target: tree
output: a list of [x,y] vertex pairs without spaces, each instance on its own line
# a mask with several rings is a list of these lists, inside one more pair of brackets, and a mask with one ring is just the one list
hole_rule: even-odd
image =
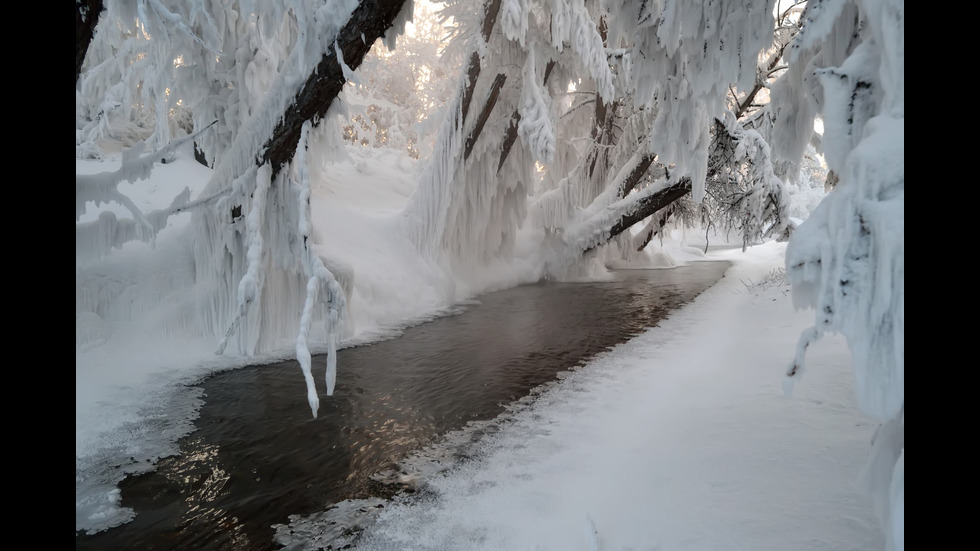
[[[421,186],[408,228],[421,248],[462,272],[502,254],[506,255],[517,229],[527,222],[540,229],[552,249],[548,270],[555,278],[581,265],[581,254],[600,248],[639,222],[649,219],[648,228],[635,238],[624,234],[617,249],[604,247],[601,254],[627,254],[643,247],[671,216],[668,207],[688,195],[744,236],[745,244],[773,235],[787,235],[791,229],[783,187],[763,135],[725,114],[724,100],[733,82],[752,90],[739,113],[746,117],[753,98],[769,79],[791,34],[782,33],[763,73],[756,69],[756,56],[773,42],[771,6],[750,2],[744,5],[712,6],[682,24],[680,11],[657,13],[663,6],[591,2],[562,3],[503,0],[485,3],[483,10],[465,9],[469,2],[449,2],[446,8],[464,28],[481,29],[480,35],[461,32],[456,41],[469,60],[454,109],[444,127],[443,156],[434,161]],[[686,35],[669,37],[670,41],[636,40],[670,27]],[[694,221],[689,217],[675,217],[680,223]],[[480,228],[475,234],[459,228]],[[452,150],[457,139],[462,151]],[[479,116],[467,118],[477,108]]]
[[[893,546],[903,547],[904,446],[904,1],[900,0],[814,0],[775,11],[775,1],[683,2],[667,0],[446,0],[443,14],[454,22],[446,59],[462,68],[432,151],[401,227],[423,254],[459,278],[511,256],[516,232],[526,226],[539,233],[542,277],[561,277],[598,259],[633,254],[668,224],[713,223],[740,233],[744,246],[765,238],[788,237],[787,268],[798,304],[816,309],[816,325],[802,336],[790,377],[801,374],[807,345],[826,331],[842,331],[852,344],[862,408],[884,424],[875,445],[875,481]],[[76,155],[100,157],[106,137],[128,148],[119,174],[76,178],[76,220],[88,200],[127,202],[117,183],[137,179],[183,140],[193,139],[214,172],[202,198],[177,197],[167,210],[146,214],[129,204],[133,220],[106,219],[76,226],[77,242],[101,256],[128,239],[152,240],[169,215],[192,210],[197,312],[221,354],[228,346],[247,355],[295,342],[315,416],[318,407],[307,342],[314,338],[329,342],[328,395],[335,372],[333,346],[342,328],[350,275],[339,261],[316,254],[317,235],[308,218],[311,157],[327,155],[343,138],[335,100],[378,37],[391,47],[413,12],[405,0],[227,2],[136,1],[76,4],[76,109]],[[795,230],[788,218],[784,182],[800,164],[818,115],[827,129],[820,143],[837,186],[807,223]]]
[[[375,40],[394,27],[390,41],[411,17],[411,9],[403,11],[404,0],[365,0],[356,5],[260,3],[255,13],[244,12],[237,2],[226,5],[149,2],[110,4],[100,21],[99,52],[89,58],[91,66],[76,88],[76,148],[79,155],[90,154],[96,141],[114,130],[104,123],[118,118],[135,126],[139,137],[151,144],[169,142],[173,123],[182,130],[210,125],[208,119],[222,121],[212,137],[201,141],[206,156],[218,160],[204,197],[189,205],[186,196],[179,197],[167,212],[154,214],[152,223],[116,190],[120,179],[139,180],[159,154],[132,161],[142,149],[143,140],[131,149],[118,176],[76,177],[76,222],[87,201],[117,200],[131,207],[138,231],[120,232],[116,228],[129,226],[109,217],[77,228],[77,234],[116,235],[151,240],[170,214],[193,208],[199,239],[195,240],[195,266],[198,284],[204,291],[205,329],[218,337],[217,354],[231,344],[246,354],[277,345],[287,333],[262,314],[264,300],[290,303],[285,309],[300,321],[296,349],[307,382],[310,405],[315,417],[319,404],[311,374],[307,340],[315,316],[326,320],[325,337],[328,344],[327,394],[333,391],[336,355],[334,348],[346,302],[342,284],[313,249],[309,215],[309,175],[305,160],[310,131],[320,122],[351,72],[361,61]],[[222,50],[235,47],[232,64]],[[305,289],[305,296],[294,296],[289,289]],[[230,98],[226,90],[250,92]],[[327,294],[326,300],[317,300],[321,290]],[[227,65],[238,65],[238,72],[229,71]],[[153,120],[141,119],[149,110]]]
[[[460,82],[420,187],[404,217],[406,230],[421,251],[461,277],[485,263],[508,257],[516,232],[527,222],[542,232],[547,277],[581,266],[582,252],[593,251],[655,213],[658,227],[668,220],[666,208],[683,196],[705,197],[706,184],[726,191],[724,211],[747,237],[783,232],[786,211],[763,138],[723,113],[730,83],[757,84],[755,58],[772,41],[770,6],[748,1],[745,6],[712,7],[682,26],[683,13],[673,12],[674,22],[656,16],[656,6],[576,1],[568,3],[492,0],[476,11],[468,0],[448,2],[444,14],[454,19],[456,35],[446,58],[465,61]],[[207,332],[217,338],[219,354],[229,347],[248,354],[281,346],[295,331],[262,315],[264,295],[293,296],[283,309],[301,317],[303,335],[311,318],[332,320],[320,338],[333,339],[344,310],[343,283],[349,279],[341,263],[312,254],[305,204],[307,170],[293,163],[295,156],[322,155],[337,138],[321,120],[335,120],[330,107],[372,44],[392,24],[399,30],[412,14],[407,9],[396,22],[400,0],[371,0],[346,8],[342,17],[323,17],[324,10],[305,2],[256,4],[254,13],[242,10],[250,4],[108,3],[89,51],[87,68],[76,87],[76,143],[78,156],[101,156],[99,142],[111,137],[138,153],[140,142],[163,151],[173,136],[190,135],[214,173],[202,197],[192,204],[178,197],[168,211],[196,213],[195,266]],[[110,218],[78,228],[102,255],[125,238],[151,240],[167,217],[163,212],[125,233],[116,230],[124,223]],[[99,201],[122,200],[115,187],[80,184],[76,196],[82,210],[89,190],[102,189]],[[670,27],[684,32],[665,41],[642,39],[653,29]],[[314,273],[329,295],[326,304],[312,305]],[[685,96],[672,89],[680,82],[699,93]],[[309,287],[306,298],[279,290]],[[305,359],[306,347],[299,343],[297,353]],[[652,238],[654,221],[642,239]]]
[[792,47],[789,71],[774,90],[774,103],[778,104],[773,141],[783,158],[796,159],[808,137],[803,131],[818,112],[823,118],[826,133],[823,140],[827,164],[840,181],[790,240],[786,258],[787,274],[792,284],[794,303],[815,310],[814,325],[801,336],[796,357],[787,374],[791,381],[803,374],[807,346],[825,333],[839,332],[846,336],[853,355],[858,403],[865,413],[880,422],[866,479],[883,522],[889,549],[904,549],[904,39],[904,2],[900,0],[860,0],[841,2],[809,2],[803,32]]
[[390,148],[407,151],[413,159],[429,158],[435,143],[434,133],[428,127],[432,115],[444,107],[455,91],[455,77],[460,65],[447,57],[440,58],[446,31],[433,4],[425,2],[414,5],[411,31],[400,37],[398,47],[391,50],[379,44],[365,58],[354,78],[339,97],[347,114],[347,121],[342,123],[342,134],[345,142],[377,148]]

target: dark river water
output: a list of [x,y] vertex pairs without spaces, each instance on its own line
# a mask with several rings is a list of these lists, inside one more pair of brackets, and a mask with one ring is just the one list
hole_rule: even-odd
[[296,361],[242,368],[214,375],[199,383],[206,395],[194,432],[179,441],[180,455],[162,459],[154,472],[131,477],[120,483],[122,505],[136,510],[134,521],[94,535],[76,534],[76,549],[191,550],[264,550],[281,548],[273,540],[275,524],[287,524],[289,515],[310,515],[346,499],[389,497],[395,490],[372,479],[371,475],[394,466],[413,450],[438,443],[442,436],[475,420],[491,419],[503,412],[505,405],[529,394],[530,390],[649,328],[717,281],[729,264],[721,262],[700,262],[671,269],[617,271],[613,281],[594,283],[536,283],[485,295],[459,313],[407,328],[400,336],[373,344],[342,349],[338,354],[338,375],[334,396],[323,396],[324,358],[314,358],[314,373],[321,393],[318,419],[311,416],[301,369]]

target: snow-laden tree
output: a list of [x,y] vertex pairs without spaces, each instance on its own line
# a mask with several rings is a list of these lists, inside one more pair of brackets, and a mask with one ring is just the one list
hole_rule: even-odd
[[[788,203],[782,179],[786,168],[775,165],[765,134],[749,123],[753,101],[773,75],[794,27],[787,16],[776,30],[772,2],[624,2],[525,0],[489,0],[476,9],[472,0],[447,1],[445,11],[460,23],[450,51],[467,64],[437,147],[412,207],[406,213],[406,226],[422,250],[464,273],[508,253],[517,230],[529,225],[548,246],[546,275],[557,277],[582,266],[583,252],[630,256],[665,225],[675,202],[689,196],[701,209],[741,235],[745,244],[789,233]],[[734,112],[726,103],[731,94],[743,103]],[[644,231],[627,232],[646,220]],[[695,221],[690,217],[677,217],[679,223]]]
[[[520,224],[533,223],[552,244],[551,274],[581,262],[581,256],[657,212],[639,235],[640,243],[665,223],[668,206],[689,194],[694,203],[729,211],[727,222],[746,241],[791,233],[781,178],[793,176],[807,147],[814,143],[814,117],[820,115],[827,131],[820,141],[837,188],[790,244],[786,266],[798,305],[815,307],[817,324],[803,335],[791,375],[800,373],[807,344],[827,331],[845,333],[853,350],[861,406],[882,423],[868,477],[877,494],[890,546],[903,548],[904,512],[904,3],[900,0],[828,0],[809,2],[802,25],[807,31],[795,38],[797,5],[773,17],[773,3],[690,1],[608,2],[489,0],[478,11],[462,0],[448,4],[462,24],[466,69],[435,154],[407,220],[423,250],[440,257],[461,272],[506,253]],[[752,104],[777,70],[786,72],[772,91],[772,105],[752,114]],[[735,104],[725,107],[728,91]]]
[[[878,491],[892,546],[904,547],[904,4],[902,0],[810,0],[800,26],[797,5],[783,9],[770,0],[446,0],[443,13],[453,35],[441,62],[462,67],[416,193],[402,216],[402,228],[423,254],[459,278],[478,277],[481,267],[510,259],[518,230],[537,232],[542,277],[559,277],[599,259],[632,254],[668,223],[711,222],[740,233],[744,244],[792,233],[786,264],[798,305],[816,309],[816,325],[802,337],[791,375],[801,373],[806,345],[825,332],[840,331],[850,339],[862,408],[883,423],[870,476]],[[304,369],[314,415],[319,403],[311,376],[309,341],[328,343],[328,395],[335,375],[333,345],[340,334],[351,275],[341,260],[320,256],[316,245],[329,239],[309,222],[309,196],[316,160],[337,151],[356,101],[335,102],[346,83],[406,81],[407,73],[375,64],[372,75],[355,73],[377,37],[390,46],[413,12],[405,0],[199,0],[77,1],[76,156],[99,157],[108,141],[126,149],[119,172],[76,178],[76,222],[90,203],[117,202],[129,208],[131,219],[108,217],[76,225],[78,274],[100,269],[97,261],[130,240],[152,241],[169,216],[190,210],[195,217],[190,233],[194,314],[219,351],[252,354],[292,343]],[[144,214],[119,190],[121,181],[136,181],[182,145],[190,139],[213,174],[201,197],[177,196],[167,209]],[[803,226],[791,232],[785,188],[809,145],[821,146],[837,187]],[[78,277],[77,312],[97,314],[119,297],[113,290]],[[377,120],[373,128],[410,128],[403,120]],[[819,115],[826,129],[821,141],[813,140],[813,122]],[[388,91],[388,113],[405,106]]]
[[796,305],[815,310],[814,326],[801,335],[797,355],[788,373],[791,381],[803,372],[806,347],[825,333],[841,333],[846,337],[853,356],[858,404],[869,415],[882,423],[875,436],[867,479],[885,528],[889,549],[904,549],[904,35],[904,2],[900,0],[825,0],[808,2],[803,30],[791,48],[788,72],[773,89],[777,113],[773,139],[780,157],[798,159],[807,140],[814,116],[821,115],[825,126],[823,143],[827,164],[840,181],[792,237],[787,250],[786,266]]
[[[748,90],[759,84],[759,55],[774,43],[771,3],[647,3],[517,0],[452,0],[443,12],[454,34],[442,63],[462,66],[458,88],[446,107],[442,126],[418,190],[404,214],[403,227],[421,251],[460,278],[475,276],[487,263],[508,261],[517,231],[527,226],[541,234],[543,275],[560,277],[615,237],[632,241],[627,229],[649,219],[645,242],[667,219],[666,207],[688,194],[698,201],[723,197],[725,211],[746,237],[778,234],[786,229],[785,202],[764,138],[727,109],[726,99],[733,90]],[[308,337],[329,343],[336,340],[352,275],[341,259],[321,258],[316,245],[324,239],[308,222],[310,163],[338,151],[337,115],[348,116],[356,100],[336,101],[346,82],[391,84],[407,77],[394,69],[358,76],[354,72],[376,37],[386,36],[388,45],[412,14],[399,0],[257,1],[108,2],[101,13],[76,86],[76,156],[100,156],[107,141],[126,147],[123,170],[113,176],[77,178],[77,219],[91,203],[114,201],[129,206],[133,219],[104,218],[78,225],[79,259],[90,263],[132,239],[152,241],[170,215],[194,212],[194,304],[201,332],[216,339],[216,351],[250,354],[275,349],[294,339],[301,362],[308,369]],[[160,212],[142,213],[119,192],[119,182],[136,179],[188,135],[213,174],[203,194],[192,203],[182,195]],[[79,310],[99,314],[115,297],[85,285]],[[396,99],[389,88],[386,115],[412,102],[417,118],[420,100]],[[373,130],[407,129],[405,122],[388,121]],[[624,255],[642,246],[631,242],[613,252]],[[77,3],[79,14],[99,11]],[[316,411],[315,388],[310,385],[310,404]],[[138,157],[146,146],[157,151]]]
[[[89,205],[115,201],[129,208],[133,219],[118,220],[112,215],[76,225],[78,273],[99,270],[96,260],[134,239],[152,242],[170,215],[193,211],[192,247],[193,289],[187,289],[198,331],[215,338],[217,354],[230,349],[247,355],[293,343],[307,381],[310,406],[316,416],[318,399],[310,368],[310,339],[325,343],[328,356],[326,383],[328,396],[334,387],[337,338],[342,334],[350,274],[316,252],[319,237],[309,219],[310,163],[307,154],[311,143],[325,143],[317,133],[335,97],[377,39],[385,37],[391,47],[411,15],[411,3],[404,0],[256,1],[220,0],[182,1],[107,1],[104,7],[76,2],[77,23],[99,15],[90,43],[80,30],[77,57],[84,59],[76,84],[76,156],[98,156],[107,140],[125,147],[121,169],[114,173],[76,177],[76,223]],[[121,181],[137,182],[178,146],[173,137],[193,139],[205,162],[215,169],[202,195],[192,203],[182,193],[167,210],[144,214],[119,190]],[[76,277],[76,312],[97,315],[111,308],[119,294],[93,277]],[[147,146],[155,152],[141,156]]]

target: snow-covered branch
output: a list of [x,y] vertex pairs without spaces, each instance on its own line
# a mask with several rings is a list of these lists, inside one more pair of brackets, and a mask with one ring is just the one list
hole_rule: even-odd
[[[189,205],[190,191],[186,188],[176,196],[167,208],[145,213],[128,197],[117,188],[123,182],[134,183],[149,178],[155,163],[172,159],[177,150],[200,135],[210,127],[209,125],[194,134],[172,141],[162,148],[143,155],[144,141],[122,152],[120,168],[115,171],[88,175],[76,174],[76,260],[91,260],[105,256],[114,248],[119,248],[129,241],[138,240],[149,242],[165,227],[170,216],[199,204]],[[84,215],[90,203],[97,207],[103,204],[115,203],[127,208],[133,218],[120,220],[110,212],[102,212],[96,221],[78,224],[78,220]]]
[[[789,49],[791,66],[779,81],[776,137],[790,136],[809,125],[819,108],[826,129],[822,141],[829,167],[840,181],[790,238],[786,254],[786,270],[796,307],[814,309],[814,325],[801,335],[797,353],[787,375],[790,383],[801,376],[806,346],[826,333],[843,333],[852,351],[858,404],[869,416],[881,422],[866,474],[884,528],[888,550],[904,549],[904,88],[904,2],[900,0],[843,0],[808,3],[801,32]],[[800,141],[792,141],[777,152],[793,161],[800,151]]]

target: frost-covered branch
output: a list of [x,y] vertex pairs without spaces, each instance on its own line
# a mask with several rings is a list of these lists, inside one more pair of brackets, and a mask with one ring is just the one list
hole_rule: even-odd
[[567,230],[564,235],[564,242],[580,254],[602,245],[634,225],[673,203],[691,192],[691,182],[688,177],[675,182],[665,177],[638,192],[620,200],[596,212]]
[[[461,121],[465,124],[475,88],[481,72],[481,59],[480,48],[476,48],[471,54],[465,71],[466,77],[465,85],[461,103]],[[481,37],[484,44],[490,40],[490,35],[499,14],[501,6],[501,0],[488,0],[484,7],[484,17],[481,26]]]
[[128,219],[119,219],[110,211],[103,211],[95,221],[76,224],[76,263],[84,263],[105,257],[114,249],[118,249],[132,241],[151,241],[167,224],[169,217],[192,206],[188,201],[191,191],[186,188],[176,197],[168,208],[156,210],[144,215],[141,212],[138,220]]
[[[787,212],[788,208],[781,181],[774,175],[768,146],[757,132],[741,128],[730,112],[724,121],[718,121],[710,156],[707,177],[710,192],[706,199],[716,212],[721,212],[726,223],[740,232],[746,245],[753,239],[784,233],[789,222]],[[633,191],[656,158],[641,143],[630,159],[621,165],[615,177],[605,184],[604,191],[577,215],[577,222],[565,229],[564,240],[570,249],[586,252],[604,244],[632,226],[688,195],[692,190],[692,181],[687,176],[674,181],[669,175],[637,191]],[[559,188],[543,197],[541,201],[566,201]],[[547,207],[543,202],[535,206],[539,210]]]
[[[172,158],[179,147],[192,141],[218,121],[188,136],[169,142],[165,147],[141,156],[146,144],[141,142],[122,152],[120,168],[113,172],[106,172],[93,175],[76,175],[76,222],[83,213],[87,202],[93,202],[96,206],[117,200],[123,195],[117,191],[118,185],[125,181],[133,183],[149,178],[155,163]],[[133,216],[140,216],[136,212]]]
[[550,99],[547,94],[547,90],[538,84],[539,79],[536,68],[535,51],[532,46],[529,52],[523,71],[523,86],[521,91],[520,108],[519,133],[524,143],[536,160],[548,165],[553,161],[556,145],[555,129],[552,121]]
[[[521,117],[520,109],[514,109],[510,122],[506,130],[504,138],[502,142],[500,157],[497,168],[497,172],[499,173],[511,150],[518,137]],[[553,60],[549,60],[545,70],[542,83],[542,87],[546,87],[552,71],[557,63]]]
[[[169,207],[146,214],[128,197],[118,189],[119,184],[126,182],[135,183],[149,177],[156,162],[172,158],[178,148],[191,141],[208,129],[210,125],[191,135],[171,142],[161,149],[142,155],[145,143],[141,142],[121,153],[121,167],[117,171],[86,175],[76,174],[76,254],[79,259],[93,259],[105,256],[114,248],[119,248],[129,241],[138,240],[149,242],[166,226],[169,217],[189,207],[190,191],[186,188],[174,198]],[[132,220],[119,220],[113,213],[103,212],[96,221],[81,224],[77,222],[86,211],[88,203],[92,203],[97,207],[105,203],[117,203],[131,212]]]
[[776,175],[769,145],[757,131],[742,126],[730,111],[724,118],[716,120],[713,144],[709,160],[709,174],[707,184],[711,192],[706,199],[711,207],[711,211],[720,214],[726,228],[734,229],[742,236],[743,248],[754,242],[770,237],[784,235],[790,223],[788,213],[789,206],[783,183]]
[[158,30],[169,34],[170,29],[176,29],[193,41],[199,44],[212,54],[218,56],[225,55],[220,49],[208,43],[190,28],[181,16],[171,11],[159,0],[144,0],[136,3],[136,8],[139,19],[145,22],[150,22],[159,19],[159,23],[150,27],[154,27],[154,33]]
[[465,143],[464,152],[464,160],[468,159],[478,138],[490,116],[491,112],[495,106],[501,90],[506,80],[506,74],[498,74],[491,84],[488,96]]

